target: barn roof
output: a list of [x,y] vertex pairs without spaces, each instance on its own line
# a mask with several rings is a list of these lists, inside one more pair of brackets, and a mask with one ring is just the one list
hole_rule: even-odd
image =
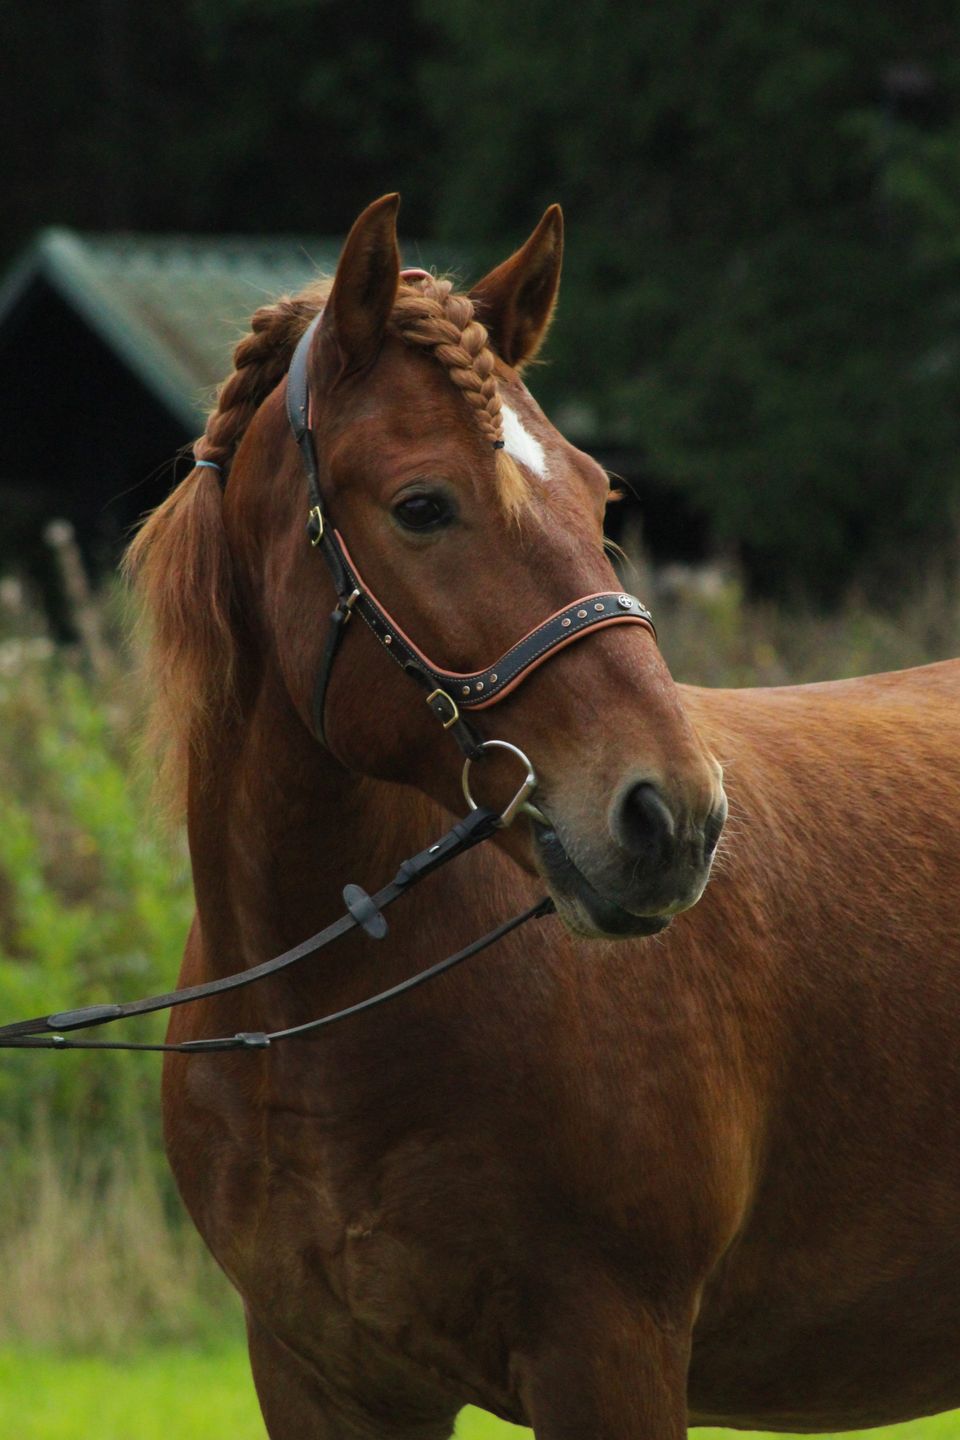
[[[340,239],[309,237],[227,237],[153,236],[141,234],[83,234],[60,227],[43,230],[0,286],[0,331],[43,285],[51,286],[183,425],[188,435],[202,427],[213,389],[226,373],[234,344],[247,327],[249,316],[260,303],[303,287],[320,272],[333,272],[341,246]],[[410,263],[423,263],[417,254]]]

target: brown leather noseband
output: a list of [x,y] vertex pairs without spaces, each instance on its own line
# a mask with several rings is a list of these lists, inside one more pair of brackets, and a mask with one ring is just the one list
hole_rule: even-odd
[[318,738],[325,740],[325,701],[331,670],[346,625],[353,613],[359,615],[394,661],[428,692],[426,701],[445,729],[451,730],[465,755],[472,760],[480,753],[482,742],[461,712],[487,709],[517,688],[536,669],[561,650],[589,633],[613,624],[640,623],[656,638],[651,612],[634,596],[621,592],[599,592],[580,597],[539,623],[489,666],[474,672],[451,671],[434,664],[404,631],[366,585],[339,532],[332,525],[320,489],[318,466],[310,423],[309,356],[323,311],[316,315],[296,346],[287,377],[286,412],[305,467],[309,502],[308,534],[312,545],[320,551],[331,573],[337,597],[314,694],[313,721]]

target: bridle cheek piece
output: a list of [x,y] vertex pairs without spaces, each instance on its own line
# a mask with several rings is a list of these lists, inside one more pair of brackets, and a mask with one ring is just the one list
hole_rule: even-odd
[[[291,360],[287,380],[286,413],[305,468],[309,506],[307,532],[311,545],[320,552],[330,572],[337,598],[331,618],[313,697],[312,714],[315,733],[324,744],[326,696],[333,664],[350,617],[358,614],[393,661],[426,691],[426,702],[445,730],[450,730],[465,756],[462,788],[470,806],[475,806],[469,787],[469,766],[495,745],[508,750],[520,759],[528,771],[520,792],[501,815],[505,826],[528,804],[537,782],[534,768],[522,751],[506,742],[482,741],[467,717],[469,712],[487,709],[511,693],[552,656],[589,633],[620,623],[641,624],[656,638],[651,612],[634,596],[623,592],[598,592],[582,596],[539,623],[492,664],[475,672],[454,672],[435,665],[398,624],[365,583],[343,539],[330,520],[320,489],[318,466],[310,422],[309,360],[314,337],[323,314],[320,310],[302,336]],[[410,271],[404,277],[421,278],[423,271]]]
[[[127,1042],[74,1038],[71,1033],[208,999],[274,975],[311,956],[357,927],[377,941],[388,932],[383,910],[457,856],[488,840],[523,811],[540,816],[531,802],[538,781],[533,765],[520,748],[499,739],[481,740],[463,713],[488,708],[506,696],[547,659],[586,634],[612,624],[641,623],[655,636],[651,615],[633,595],[605,591],[581,597],[537,625],[489,667],[472,673],[452,672],[432,664],[365,585],[341,537],[329,522],[320,492],[316,459],[309,423],[308,358],[320,314],[300,339],[288,375],[287,414],[305,465],[309,496],[308,536],[324,557],[334,582],[337,596],[314,694],[313,712],[316,734],[324,740],[324,706],[331,668],[346,626],[354,612],[362,617],[387,653],[427,691],[426,702],[446,730],[451,730],[465,756],[462,785],[470,813],[424,850],[402,862],[393,879],[372,896],[352,883],[343,889],[345,913],[315,935],[279,955],[237,973],[167,993],[120,1004],[98,1004],[0,1025],[0,1048],[74,1050],[99,1049],[162,1051],[196,1055],[238,1050],[259,1051],[278,1041],[305,1037],[399,997],[469,959],[529,921],[550,915],[555,907],[549,898],[541,899],[464,948],[390,988],[330,1014],[277,1031],[259,1031],[165,1043]],[[484,755],[499,749],[517,758],[525,768],[523,783],[501,813],[477,804],[470,789],[471,765]],[[219,469],[212,461],[197,463]]]

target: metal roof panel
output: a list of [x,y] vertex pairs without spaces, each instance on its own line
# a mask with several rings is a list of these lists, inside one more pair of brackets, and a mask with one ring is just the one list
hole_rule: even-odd
[[229,370],[233,348],[247,328],[250,315],[260,305],[301,289],[316,277],[334,272],[341,246],[338,239],[313,237],[155,236],[140,234],[86,234],[62,228],[43,230],[0,287],[0,328],[39,276],[52,285],[189,429],[201,429],[216,386]]

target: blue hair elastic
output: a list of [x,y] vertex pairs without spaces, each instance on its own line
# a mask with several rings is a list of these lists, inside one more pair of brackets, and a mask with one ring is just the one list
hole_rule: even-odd
[[210,468],[222,474],[222,467],[214,462],[202,459],[194,462],[195,468]]

